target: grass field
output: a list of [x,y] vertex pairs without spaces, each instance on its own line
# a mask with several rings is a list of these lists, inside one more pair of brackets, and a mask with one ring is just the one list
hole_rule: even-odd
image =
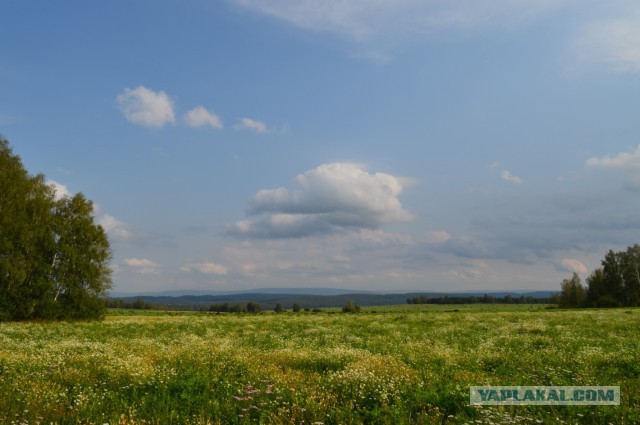
[[[257,315],[175,313],[111,314],[100,323],[0,323],[0,424],[175,424],[282,423],[290,424],[399,423],[533,424],[537,423],[624,424],[640,423],[640,309],[552,311],[539,306],[409,306],[365,308],[361,314],[326,313],[264,313]],[[470,385],[620,385],[621,406],[469,406]]]

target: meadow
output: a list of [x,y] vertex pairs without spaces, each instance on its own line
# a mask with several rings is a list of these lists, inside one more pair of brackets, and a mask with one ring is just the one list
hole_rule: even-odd
[[[369,423],[392,424],[540,424],[627,424],[640,423],[640,309],[584,310],[559,310],[530,306],[411,306],[365,308],[358,315],[335,312],[307,313],[216,314],[159,312],[140,314],[114,311],[102,322],[0,323],[0,424],[350,424]],[[470,385],[620,385],[622,403],[618,406],[469,406]]]

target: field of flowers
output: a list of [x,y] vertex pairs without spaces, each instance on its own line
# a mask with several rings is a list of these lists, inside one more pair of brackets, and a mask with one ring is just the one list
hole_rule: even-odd
[[[621,424],[640,423],[640,310],[561,310],[480,311],[460,306],[448,311],[419,306],[408,310],[401,309],[353,314],[334,313],[234,314],[181,314],[160,312],[154,315],[110,315],[101,323],[0,323],[0,424],[218,424],[239,423],[312,424],[374,423],[391,424],[495,423],[532,424],[540,423]],[[621,406],[469,406],[470,385],[620,385]]]

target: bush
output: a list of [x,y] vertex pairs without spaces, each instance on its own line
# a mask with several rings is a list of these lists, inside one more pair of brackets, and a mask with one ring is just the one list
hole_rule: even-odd
[[345,305],[342,310],[343,313],[357,313],[361,311],[361,307],[350,300],[345,304]]
[[605,295],[600,297],[596,303],[597,308],[613,308],[620,307],[620,303],[610,295]]
[[248,302],[246,306],[246,311],[250,313],[259,313],[261,310],[261,306],[258,304],[254,302]]

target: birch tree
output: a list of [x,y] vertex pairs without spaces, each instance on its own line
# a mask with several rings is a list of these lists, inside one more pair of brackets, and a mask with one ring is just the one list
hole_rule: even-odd
[[14,155],[7,140],[0,136],[0,320],[50,319],[69,318],[99,318],[104,312],[104,304],[101,299],[111,284],[109,263],[112,256],[105,230],[94,222],[92,203],[81,194],[56,200],[54,190],[46,184],[44,175],[31,176],[23,166],[19,157]]

